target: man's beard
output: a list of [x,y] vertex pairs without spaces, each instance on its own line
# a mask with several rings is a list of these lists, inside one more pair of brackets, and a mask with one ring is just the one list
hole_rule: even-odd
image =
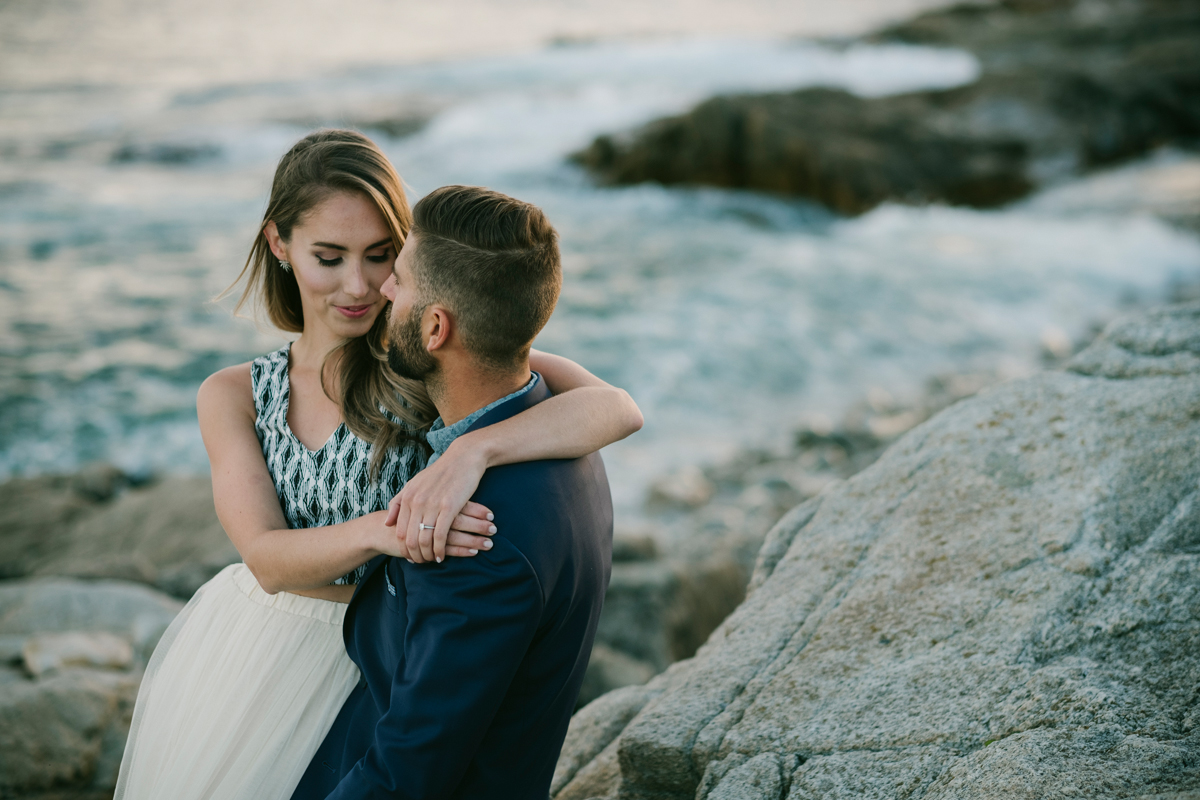
[[424,310],[413,307],[405,320],[389,323],[387,360],[391,369],[399,376],[414,380],[424,380],[437,370],[438,363],[423,346],[421,331],[421,318]]

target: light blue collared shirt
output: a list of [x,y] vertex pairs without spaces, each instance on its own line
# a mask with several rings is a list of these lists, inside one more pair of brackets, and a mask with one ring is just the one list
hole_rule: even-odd
[[526,393],[536,385],[540,377],[538,373],[534,372],[529,382],[522,388],[474,412],[455,423],[447,427],[440,416],[434,421],[426,435],[427,441],[432,450],[427,466],[432,464],[445,453],[454,440],[464,433],[481,417],[495,408]]

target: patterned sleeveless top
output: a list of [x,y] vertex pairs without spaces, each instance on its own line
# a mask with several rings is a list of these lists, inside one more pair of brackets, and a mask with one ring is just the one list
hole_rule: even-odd
[[[255,429],[289,528],[308,528],[342,523],[387,507],[388,503],[412,476],[424,466],[425,450],[412,440],[388,453],[377,478],[371,478],[371,445],[355,436],[343,422],[317,451],[310,450],[294,435],[287,422],[290,397],[289,366],[289,344],[279,350],[254,360],[251,370],[252,384],[256,413]],[[334,582],[338,584],[356,584],[366,570],[364,565]]]

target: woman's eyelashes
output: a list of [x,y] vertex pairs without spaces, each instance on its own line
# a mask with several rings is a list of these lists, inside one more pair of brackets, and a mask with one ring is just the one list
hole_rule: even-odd
[[[343,256],[334,256],[326,258],[319,254],[314,254],[319,264],[325,267],[332,267],[340,265],[343,260]],[[389,263],[394,257],[390,250],[379,254],[367,255],[366,260],[373,263],[380,264]]]

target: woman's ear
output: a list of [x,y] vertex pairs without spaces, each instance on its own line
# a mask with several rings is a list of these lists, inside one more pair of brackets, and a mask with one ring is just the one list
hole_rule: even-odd
[[286,249],[286,243],[279,234],[277,227],[274,221],[268,221],[264,227],[263,231],[273,255],[278,259],[284,261],[289,261]]

